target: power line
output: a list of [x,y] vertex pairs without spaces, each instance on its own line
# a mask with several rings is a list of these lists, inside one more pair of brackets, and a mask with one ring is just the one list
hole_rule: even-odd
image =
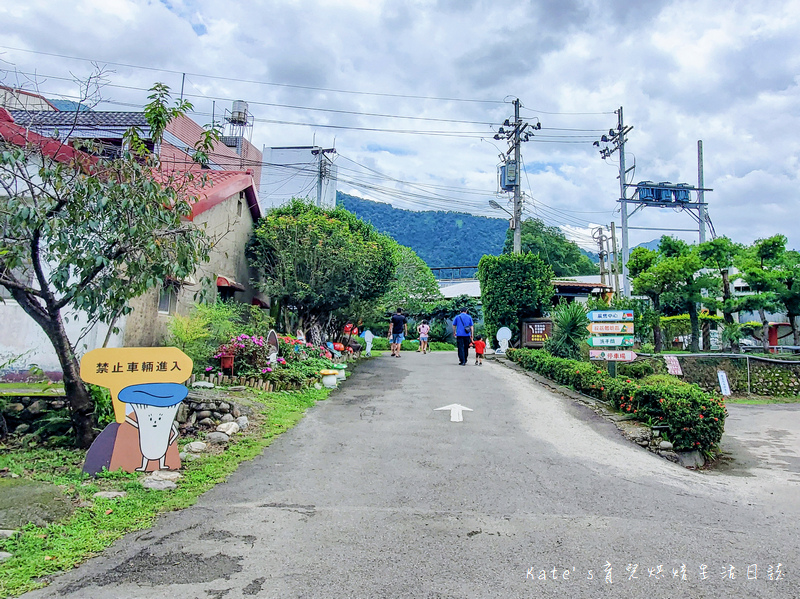
[[406,94],[399,94],[336,89],[256,80],[250,80],[216,75],[212,75],[132,64],[108,61],[33,50],[6,46],[0,46],[3,49],[80,61],[96,64],[100,63],[114,66],[180,75],[184,75],[222,81],[228,81],[277,87],[336,93],[382,97],[387,97],[470,103],[503,104],[503,101],[495,100],[443,97]]

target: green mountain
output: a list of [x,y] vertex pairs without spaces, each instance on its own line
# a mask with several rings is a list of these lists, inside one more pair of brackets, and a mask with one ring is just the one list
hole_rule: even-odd
[[390,236],[402,245],[410,247],[431,267],[476,266],[483,254],[498,255],[502,252],[508,226],[508,220],[491,218],[456,212],[430,211],[409,211],[395,208],[389,204],[362,199],[337,191],[337,203],[363,220],[372,224],[379,231]]

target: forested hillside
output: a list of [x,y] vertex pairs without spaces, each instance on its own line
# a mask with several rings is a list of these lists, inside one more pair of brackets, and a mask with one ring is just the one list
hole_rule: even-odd
[[349,211],[373,225],[381,232],[389,235],[402,245],[410,247],[431,267],[456,266],[475,266],[484,254],[500,255],[508,227],[508,220],[483,217],[463,213],[434,211],[411,211],[394,208],[389,204],[364,200],[338,191],[337,202]]

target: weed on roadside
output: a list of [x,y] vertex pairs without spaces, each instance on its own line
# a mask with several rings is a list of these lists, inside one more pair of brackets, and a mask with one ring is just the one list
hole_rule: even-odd
[[[241,435],[236,435],[224,452],[204,454],[197,460],[185,463],[177,489],[170,491],[154,491],[145,489],[140,483],[141,475],[121,472],[104,472],[95,479],[81,473],[85,453],[77,450],[41,449],[8,451],[0,448],[0,471],[27,479],[53,483],[58,486],[76,507],[74,513],[63,521],[44,526],[26,525],[16,536],[0,540],[0,551],[11,553],[12,557],[0,563],[0,597],[12,597],[46,585],[53,575],[72,568],[101,551],[126,533],[151,526],[159,514],[191,506],[201,494],[223,481],[244,461],[256,457],[281,433],[295,425],[303,416],[306,409],[327,397],[329,390],[312,388],[300,391],[271,393],[255,392],[247,397],[261,408],[248,429]],[[114,499],[94,498],[96,491],[126,491],[126,497]]]

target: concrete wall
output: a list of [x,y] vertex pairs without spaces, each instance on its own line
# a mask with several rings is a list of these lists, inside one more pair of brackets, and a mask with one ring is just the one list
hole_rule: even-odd
[[[13,365],[13,369],[27,370],[32,364],[36,364],[46,372],[61,372],[60,364],[50,341],[41,328],[14,300],[6,298],[0,306],[0,363],[13,356],[25,355],[23,359]],[[79,356],[91,350],[102,346],[108,329],[107,325],[100,323],[92,327],[86,335],[78,341],[85,329],[87,320],[84,314],[67,312],[66,315],[69,320],[65,325],[68,336]],[[118,347],[121,340],[121,335],[112,335],[109,342],[109,347]]]
[[[203,278],[210,277],[210,283],[205,286],[205,301],[212,302],[217,298],[216,276],[228,276],[246,287],[247,291],[234,293],[235,300],[250,304],[254,294],[249,282],[254,276],[247,264],[245,250],[253,229],[253,220],[244,197],[241,198],[241,215],[238,214],[240,197],[238,193],[197,216],[194,221],[195,225],[205,228],[207,234],[217,240],[208,263],[202,263],[194,273],[195,284],[182,286],[178,293],[176,314],[187,315],[196,299],[195,295],[203,289]],[[150,346],[162,344],[167,337],[167,326],[171,316],[158,312],[160,288],[156,288],[130,302],[133,310],[127,318],[124,334],[124,346]]]

